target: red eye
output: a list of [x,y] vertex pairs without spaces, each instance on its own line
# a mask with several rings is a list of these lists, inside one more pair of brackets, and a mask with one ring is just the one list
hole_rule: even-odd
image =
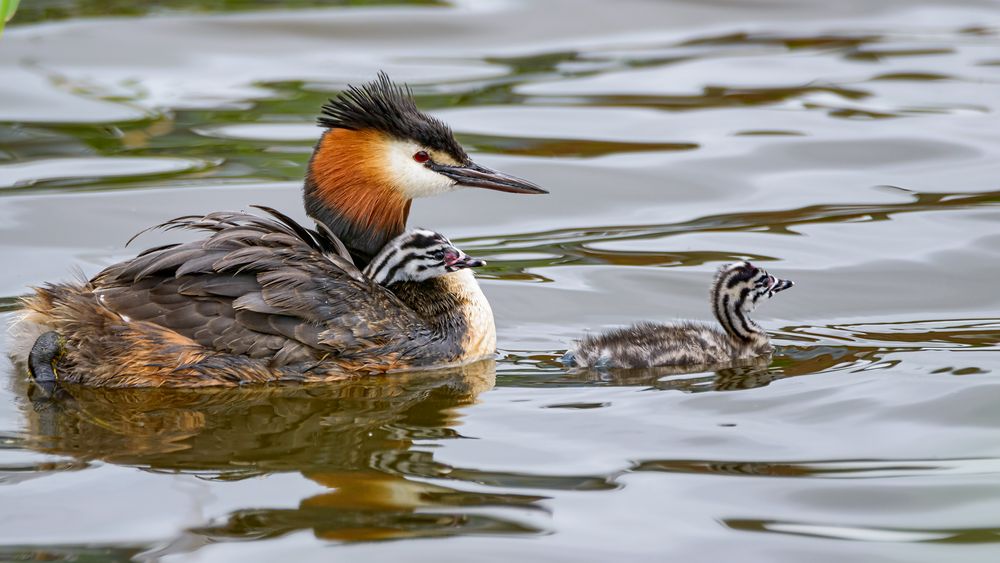
[[413,156],[414,160],[419,163],[423,163],[427,162],[430,158],[429,154],[425,151],[417,151]]

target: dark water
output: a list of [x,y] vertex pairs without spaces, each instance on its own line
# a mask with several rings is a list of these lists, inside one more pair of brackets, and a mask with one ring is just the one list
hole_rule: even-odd
[[[416,202],[411,223],[439,229],[491,263],[479,276],[497,315],[499,359],[462,370],[323,386],[215,391],[77,391],[61,408],[30,405],[23,374],[8,366],[0,388],[0,560],[311,561],[629,560],[740,561],[996,561],[1000,555],[1000,118],[1000,5],[978,1],[446,2],[409,3],[200,1],[124,2],[28,0],[0,43],[0,293],[7,323],[27,286],[95,271],[136,251],[122,245],[134,232],[171,216],[263,204],[301,215],[299,189],[320,103],[350,82],[369,80],[378,68],[412,84],[422,106],[449,122],[477,159],[545,185],[552,195],[532,198],[472,191]],[[554,360],[575,336],[638,319],[708,318],[707,284],[719,263],[749,257],[798,285],[761,308],[758,315],[780,348],[769,367],[694,374],[565,372]]]

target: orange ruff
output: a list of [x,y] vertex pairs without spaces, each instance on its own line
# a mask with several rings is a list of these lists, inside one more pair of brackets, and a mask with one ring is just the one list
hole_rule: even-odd
[[379,165],[385,158],[384,154],[388,140],[384,134],[376,131],[357,131],[345,129],[331,129],[323,136],[312,162],[311,175],[317,187],[317,194],[327,207],[336,210],[355,225],[366,231],[397,233],[404,231],[411,201],[393,187],[391,179]]

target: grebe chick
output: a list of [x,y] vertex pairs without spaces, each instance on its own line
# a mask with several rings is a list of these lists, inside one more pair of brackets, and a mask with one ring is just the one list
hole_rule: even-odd
[[[467,268],[479,267],[486,264],[485,260],[471,257],[455,246],[442,234],[426,229],[411,229],[398,236],[385,245],[363,272],[372,281],[382,286],[390,288],[399,283],[412,282],[422,282]],[[342,257],[349,260],[349,254]]]
[[583,339],[576,348],[564,355],[564,362],[581,367],[608,368],[642,368],[662,366],[688,366],[730,364],[742,360],[770,354],[772,350],[767,333],[748,317],[760,301],[793,286],[793,282],[776,278],[748,262],[744,261],[721,266],[715,278],[710,293],[713,312],[721,327],[693,321],[682,321],[666,324],[644,322]]
[[[39,337],[29,356],[29,368],[36,379],[105,387],[183,387],[329,379],[360,371],[366,373],[468,363],[494,354],[492,347],[468,346],[468,339],[482,333],[496,334],[488,306],[468,270],[486,263],[465,254],[439,233],[420,229],[408,231],[389,241],[362,272],[354,265],[345,246],[327,230],[307,230],[274,210],[262,208],[275,218],[232,212],[177,218],[163,226],[211,232],[202,240],[150,250],[126,262],[111,266],[83,285],[71,283],[47,285],[25,300],[29,325],[45,326],[50,331]],[[424,289],[434,283],[434,291],[412,291],[412,285]]]

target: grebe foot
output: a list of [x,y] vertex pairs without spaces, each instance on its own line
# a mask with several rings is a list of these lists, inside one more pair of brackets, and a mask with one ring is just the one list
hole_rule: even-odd
[[50,331],[41,335],[33,345],[28,358],[28,366],[34,382],[47,395],[52,396],[58,386],[58,377],[55,370],[55,365],[62,357],[64,353],[62,337],[56,331]]

